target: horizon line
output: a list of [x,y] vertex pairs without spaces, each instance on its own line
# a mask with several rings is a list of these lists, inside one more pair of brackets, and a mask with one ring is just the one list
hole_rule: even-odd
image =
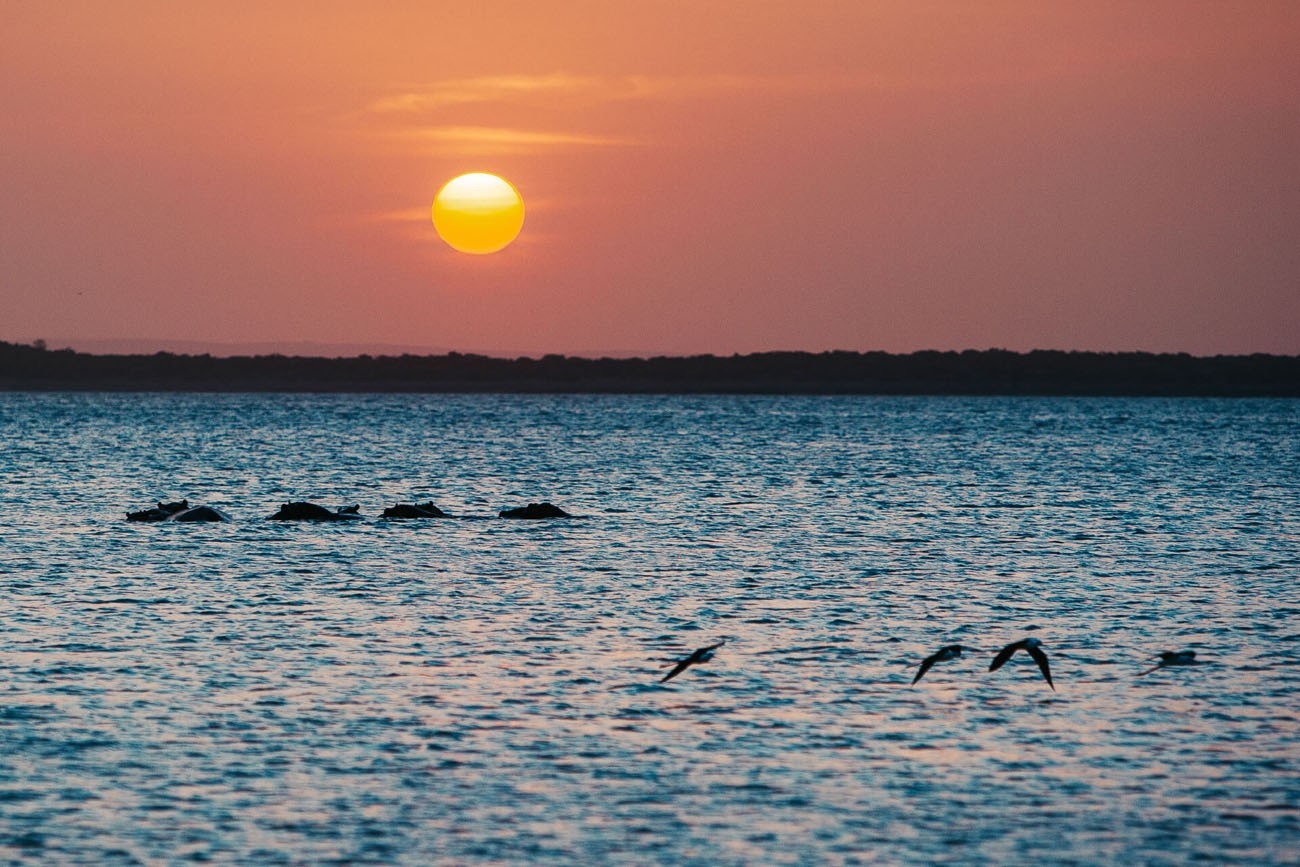
[[842,353],[860,355],[878,353],[901,356],[929,353],[1005,353],[1024,356],[1034,353],[1175,356],[1204,359],[1261,356],[1280,358],[1299,358],[1300,354],[1261,352],[1222,352],[1202,355],[1184,351],[1137,349],[1069,349],[1038,347],[1019,351],[1004,347],[926,348],[896,351],[880,349],[767,349],[718,353],[714,352],[669,353],[614,350],[572,353],[552,352],[457,349],[409,344],[363,343],[336,343],[324,341],[248,341],[234,342],[132,338],[49,340],[38,338],[28,342],[0,339],[0,343],[57,351],[69,351],[94,356],[149,356],[162,353],[180,356],[226,358],[292,357],[337,360],[369,358],[432,357],[456,355],[481,357],[505,361],[557,358],[580,360],[645,360],[667,358],[684,359],[706,357],[722,358],[782,354],[816,355]]

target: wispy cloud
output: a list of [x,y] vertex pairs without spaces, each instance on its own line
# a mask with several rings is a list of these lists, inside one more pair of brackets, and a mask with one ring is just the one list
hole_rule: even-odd
[[601,86],[601,79],[556,73],[536,76],[515,75],[452,79],[403,88],[377,100],[369,106],[371,111],[381,113],[418,113],[431,111],[449,106],[524,99],[536,96],[570,95],[597,92]]
[[400,139],[428,144],[443,152],[504,154],[532,152],[545,149],[583,147],[607,147],[635,144],[631,140],[607,136],[502,127],[455,125],[425,126],[396,131],[393,135]]
[[431,217],[430,209],[425,206],[414,208],[408,208],[370,213],[361,218],[363,222],[376,223],[427,223]]
[[590,102],[642,100],[700,99],[718,95],[750,92],[754,94],[831,92],[875,89],[882,90],[901,87],[904,83],[863,76],[818,74],[768,75],[719,74],[688,76],[586,76],[555,73],[543,75],[488,76],[444,80],[400,88],[374,101],[368,109],[379,114],[435,112],[448,107],[499,102],[525,102],[541,97],[549,101],[560,99]]
[[[536,117],[531,109],[543,109],[549,124],[567,116],[572,124],[589,128],[593,119],[604,115],[591,109],[613,103],[639,101],[678,102],[801,94],[826,94],[891,89],[902,85],[861,76],[817,74],[771,75],[718,74],[683,76],[589,76],[555,73],[540,75],[507,75],[449,79],[397,88],[370,103],[365,110],[371,121],[369,128],[389,140],[416,144],[427,151],[455,155],[519,154],[561,149],[618,147],[649,144],[641,138],[552,128],[542,129],[490,124],[493,117]],[[471,116],[475,121],[487,119],[489,124],[466,123]]]

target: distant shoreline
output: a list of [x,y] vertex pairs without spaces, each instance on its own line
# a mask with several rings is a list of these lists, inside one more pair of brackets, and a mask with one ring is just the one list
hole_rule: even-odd
[[596,359],[560,356],[508,359],[461,353],[333,358],[272,355],[219,357],[161,352],[148,355],[101,355],[0,342],[0,391],[352,392],[385,393],[931,395],[1300,397],[1300,356],[1256,355],[1197,357],[1184,354],[1114,353],[1039,350],[1023,353],[1002,350],[926,351],[903,354],[876,352],[768,352],[743,355]]

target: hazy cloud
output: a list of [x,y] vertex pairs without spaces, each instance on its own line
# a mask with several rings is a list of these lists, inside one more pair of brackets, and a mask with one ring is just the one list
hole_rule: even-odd
[[603,147],[635,144],[630,140],[607,136],[500,127],[457,125],[419,127],[396,132],[395,136],[404,140],[412,140],[433,146],[442,152],[493,153],[521,153],[553,148],[572,147]]
[[592,93],[599,90],[601,79],[556,73],[548,75],[532,76],[515,75],[452,79],[408,88],[381,98],[370,105],[369,110],[380,113],[419,113],[449,106],[520,99],[538,95],[553,96],[559,94]]
[[368,108],[375,113],[422,113],[456,105],[524,101],[541,96],[549,101],[561,98],[592,102],[648,100],[695,99],[749,91],[757,94],[831,92],[902,87],[904,82],[892,82],[876,77],[809,74],[785,75],[751,75],[725,74],[690,76],[583,76],[555,73],[535,76],[519,75],[452,79],[404,88],[374,101]]
[[717,74],[697,76],[588,76],[555,73],[542,75],[508,75],[450,79],[398,89],[370,103],[366,112],[385,121],[386,137],[453,154],[510,154],[562,148],[626,146],[646,143],[627,137],[576,132],[454,123],[463,108],[527,109],[530,102],[542,101],[549,113],[564,108],[577,116],[597,105],[638,100],[681,101],[736,96],[749,92],[757,96],[786,93],[844,92],[889,86],[881,81],[852,76],[802,74],[783,76]]
[[427,223],[431,218],[430,208],[426,206],[371,213],[366,215],[361,218],[363,222],[378,223]]

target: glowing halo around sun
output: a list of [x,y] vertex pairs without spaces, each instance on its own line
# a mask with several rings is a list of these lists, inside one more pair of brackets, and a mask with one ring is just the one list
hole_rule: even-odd
[[518,191],[504,179],[489,173],[476,172],[458,176],[445,184],[435,197],[432,207],[432,221],[439,236],[456,251],[473,254],[493,254],[507,246],[520,234],[524,219],[524,205]]

